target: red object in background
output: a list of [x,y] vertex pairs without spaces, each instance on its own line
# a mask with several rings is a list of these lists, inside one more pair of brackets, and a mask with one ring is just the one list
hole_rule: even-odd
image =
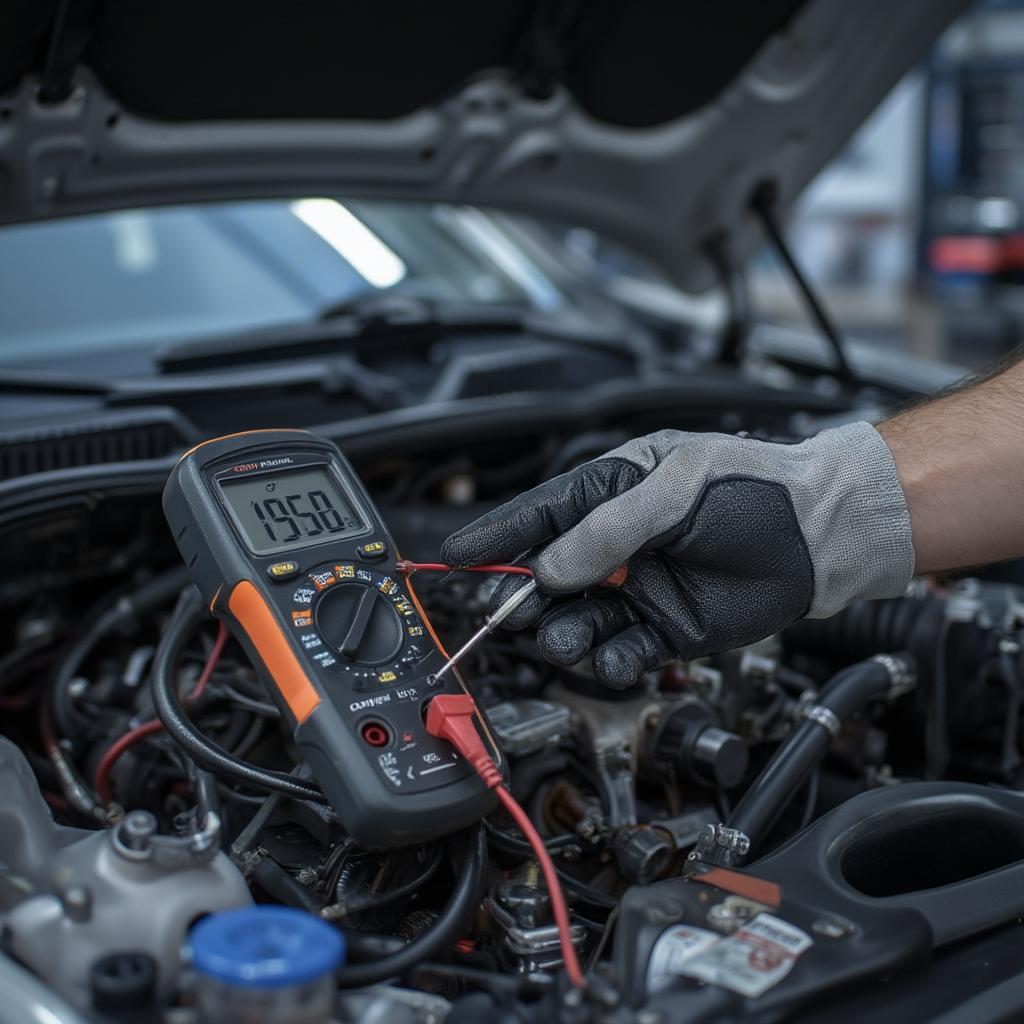
[[968,273],[982,275],[992,275],[1002,271],[1024,269],[1024,233],[1002,236],[941,236],[934,239],[929,246],[928,259],[932,269],[944,273]]

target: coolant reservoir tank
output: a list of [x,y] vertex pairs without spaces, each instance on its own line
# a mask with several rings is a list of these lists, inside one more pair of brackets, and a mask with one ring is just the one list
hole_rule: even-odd
[[305,911],[284,907],[263,905],[213,914],[199,921],[190,932],[186,954],[194,974],[196,1006],[203,1024],[325,1024],[331,1019],[336,992],[334,974],[345,958],[345,940],[339,931]]

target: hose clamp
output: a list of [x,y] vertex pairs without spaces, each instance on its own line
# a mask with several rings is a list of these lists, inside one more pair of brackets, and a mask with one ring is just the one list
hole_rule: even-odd
[[890,680],[890,686],[885,696],[887,701],[893,701],[914,689],[917,681],[916,676],[911,663],[905,658],[885,653],[875,655],[872,659],[883,666],[888,673]]
[[841,722],[833,711],[824,705],[816,704],[808,704],[801,707],[800,716],[812,722],[825,728],[834,739],[838,735],[841,729]]

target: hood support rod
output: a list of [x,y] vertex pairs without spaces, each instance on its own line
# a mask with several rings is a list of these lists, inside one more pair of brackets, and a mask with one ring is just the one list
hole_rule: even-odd
[[99,0],[60,0],[54,18],[38,93],[39,102],[46,104],[63,103],[71,94],[73,87],[73,75],[90,41],[99,17]]
[[800,291],[813,318],[833,349],[835,361],[835,375],[848,384],[859,384],[858,378],[847,360],[841,337],[834,323],[800,268],[783,234],[777,215],[777,188],[774,182],[765,182],[755,190],[750,204],[751,209],[759,219],[767,237],[778,255],[786,266],[792,279]]

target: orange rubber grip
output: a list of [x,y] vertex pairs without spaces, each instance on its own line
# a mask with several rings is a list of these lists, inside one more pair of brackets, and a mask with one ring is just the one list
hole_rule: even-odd
[[299,723],[304,722],[320,703],[320,698],[290,645],[271,609],[255,585],[247,580],[241,580],[233,589],[228,601],[228,609],[243,629],[269,671],[288,708]]

